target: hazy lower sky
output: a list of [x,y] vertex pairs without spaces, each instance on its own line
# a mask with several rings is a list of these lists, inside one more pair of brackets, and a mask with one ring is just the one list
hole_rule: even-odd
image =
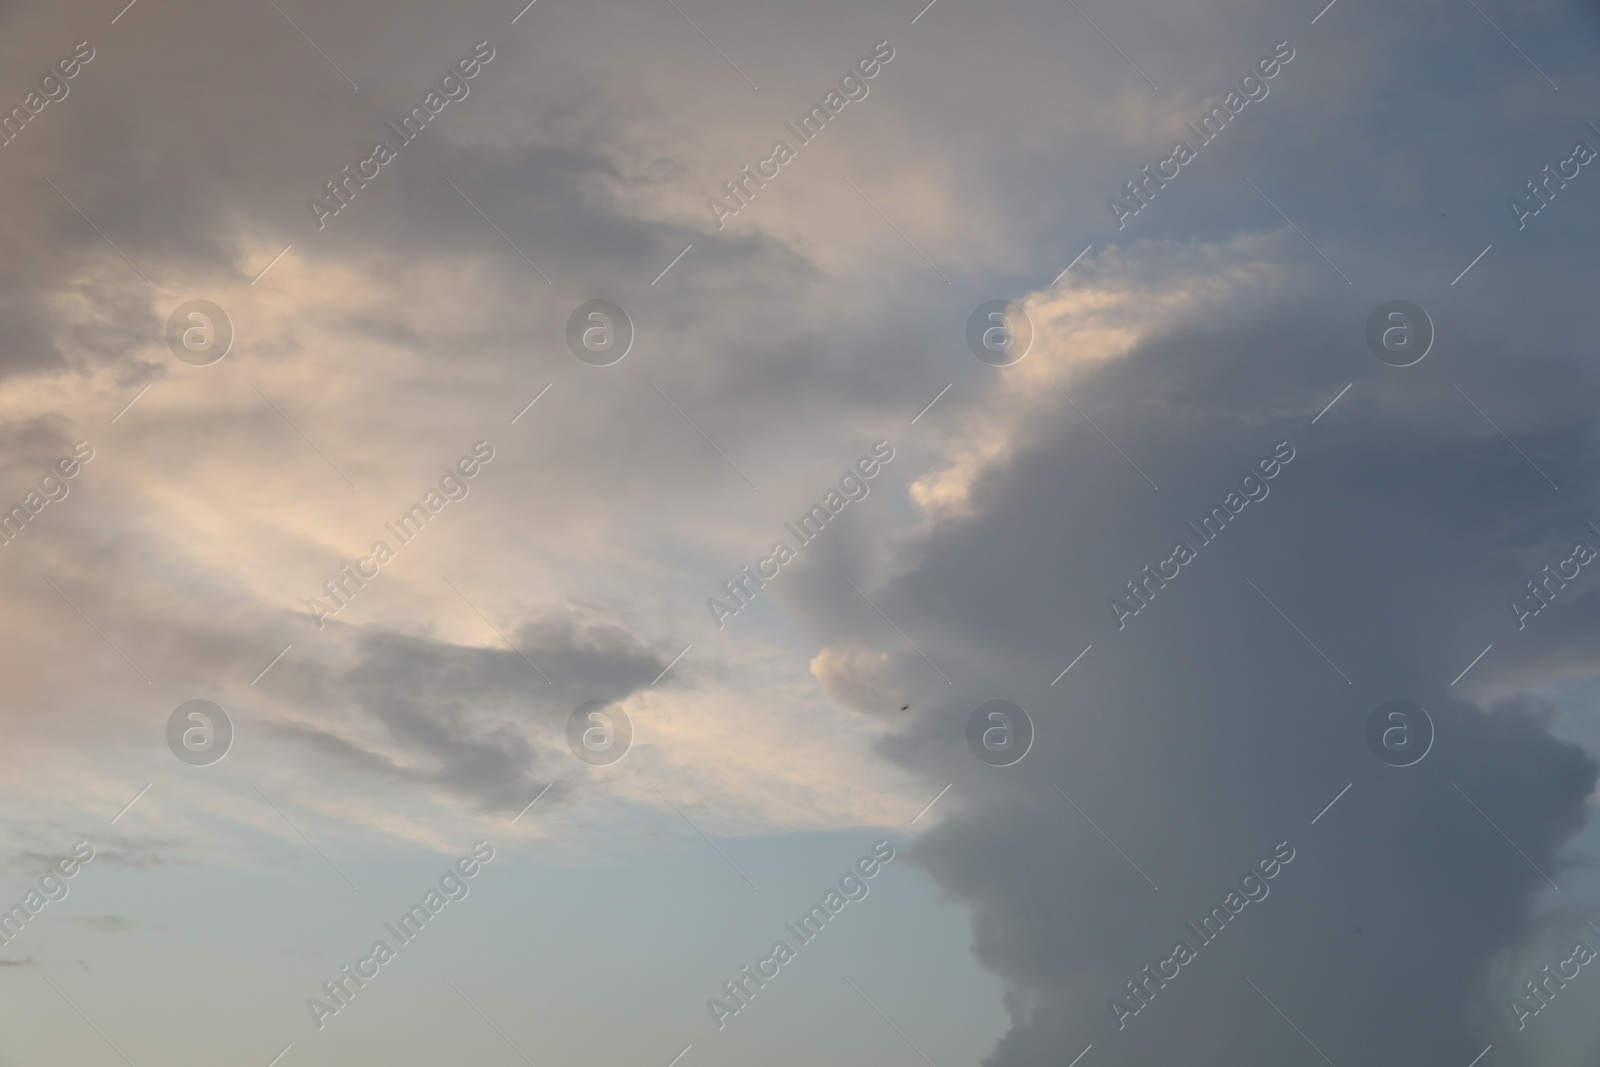
[[1600,200],[1600,7],[1571,0],[1051,3],[732,4],[719,0],[423,4],[0,2],[0,742],[0,1067],[523,1063],[543,1067],[1111,1067],[1115,1065],[1565,1067],[1600,1057],[1600,836],[1590,822],[1600,761],[1600,379],[1593,325]]

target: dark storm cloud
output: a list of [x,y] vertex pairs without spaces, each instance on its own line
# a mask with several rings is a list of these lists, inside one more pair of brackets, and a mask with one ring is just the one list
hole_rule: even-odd
[[[953,684],[952,690],[866,608],[826,596],[806,605],[827,642],[888,651],[914,708],[883,750],[936,788],[953,779],[952,816],[919,842],[914,855],[973,914],[974,952],[1008,982],[1013,1027],[988,1061],[996,1067],[1064,1064],[1092,1043],[1096,1063],[1265,1064],[1315,1055],[1248,983],[1251,979],[1336,1063],[1467,1062],[1492,1040],[1511,1063],[1531,1062],[1503,998],[1485,993],[1494,965],[1542,929],[1534,900],[1583,914],[1569,841],[1586,823],[1598,768],[1592,757],[1550,735],[1551,709],[1525,696],[1479,700],[1455,675],[1491,641],[1474,683],[1559,671],[1593,673],[1600,627],[1600,579],[1584,574],[1521,632],[1507,601],[1588,532],[1600,470],[1593,457],[1595,368],[1565,352],[1507,361],[1493,314],[1458,298],[1434,313],[1455,340],[1450,351],[1402,372],[1376,362],[1360,341],[1366,310],[1354,298],[1311,296],[1294,284],[1232,319],[1179,320],[1126,357],[1071,381],[1073,400],[1162,487],[1157,492],[1064,401],[1015,428],[1019,451],[978,478],[972,517],[946,519],[901,546],[897,574],[869,592]],[[962,734],[971,709],[997,696],[1023,704],[1039,730],[1033,752],[1016,768],[989,769],[968,753]],[[1367,715],[1391,697],[1414,699],[1431,713],[1438,739],[1425,762],[1403,770],[1381,764],[1364,744]],[[1282,840],[1297,855],[1215,943],[1205,946],[1188,930]],[[1188,530],[1283,441],[1295,454],[1210,544]],[[1122,1031],[1108,1003],[1183,939],[1198,955]],[[1106,600],[1121,595],[1182,538],[1197,551],[1121,630]],[[1558,493],[1452,387],[1456,382],[1495,412],[1500,427],[1562,487]],[[1353,390],[1314,426],[1311,418],[1352,377]],[[1349,783],[1353,789],[1314,827],[1310,820]],[[1094,649],[1053,687],[1056,674],[1089,643]]]

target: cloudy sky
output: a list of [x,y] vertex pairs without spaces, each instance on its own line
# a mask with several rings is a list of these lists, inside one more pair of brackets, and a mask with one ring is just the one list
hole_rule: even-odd
[[[6,750],[0,866],[0,1065],[474,1063],[631,1067],[844,1064],[944,1067],[1566,1065],[1600,1056],[1600,833],[1590,821],[1600,762],[1600,370],[1593,353],[1600,166],[1600,7],[1575,0],[1052,3],[470,0],[467,4],[0,2],[0,540],[0,737]],[[817,904],[827,926],[809,941],[790,929]],[[421,933],[390,929],[417,905]]]

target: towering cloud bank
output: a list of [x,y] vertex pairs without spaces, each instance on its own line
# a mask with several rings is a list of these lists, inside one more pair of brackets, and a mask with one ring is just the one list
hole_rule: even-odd
[[[1287,275],[1267,291],[1221,298],[1254,305],[1226,329],[1149,312],[1145,341],[1095,370],[1078,370],[1072,394],[1094,424],[1045,407],[1015,425],[973,477],[973,508],[881,553],[895,565],[873,602],[917,642],[838,637],[848,622],[818,608],[829,689],[845,696],[896,688],[920,714],[899,717],[882,751],[936,789],[953,782],[944,822],[922,835],[911,857],[971,910],[976,956],[1005,980],[1012,1025],[987,1067],[1061,1067],[1086,1049],[1098,1063],[1262,1064],[1315,1056],[1286,1017],[1336,1063],[1410,1064],[1425,1055],[1465,1065],[1489,1043],[1512,1045],[1504,963],[1531,942],[1546,908],[1583,908],[1583,891],[1567,843],[1586,823],[1598,768],[1591,756],[1551,732],[1552,711],[1521,691],[1522,681],[1600,669],[1600,610],[1576,588],[1557,637],[1519,639],[1504,597],[1556,552],[1542,531],[1580,529],[1600,474],[1590,448],[1596,416],[1576,400],[1552,401],[1538,382],[1574,374],[1584,394],[1600,385],[1594,370],[1553,356],[1500,376],[1493,326],[1458,308],[1454,328],[1465,340],[1450,375],[1498,380],[1497,408],[1539,413],[1545,464],[1565,489],[1558,496],[1532,472],[1486,483],[1480,470],[1519,457],[1444,382],[1349,362],[1367,310],[1353,301],[1309,299]],[[1120,634],[1106,635],[1105,583],[1135,571],[1180,515],[1207,513],[1218,487],[1261,456],[1261,441],[1295,440],[1295,478],[1273,482],[1272,505],[1206,547],[1207,565],[1161,590],[1162,608]],[[1205,948],[1171,951],[1173,932],[1216,909],[1216,891],[1257,860],[1262,841],[1294,840],[1295,879],[1274,884],[1274,903]],[[973,759],[961,735],[970,711],[990,698],[1016,701],[1037,724],[1035,747],[1019,766],[997,770]],[[1423,706],[1438,733],[1432,753],[1411,767],[1390,767],[1366,746],[1365,724],[1376,706],[1402,696]],[[1166,308],[1200,277],[1180,275],[1128,295],[1138,307]],[[1340,363],[1305,386],[1272,370],[1290,354],[1304,364]],[[1314,418],[1349,373],[1357,377],[1350,395],[1313,425]],[[1108,437],[1162,487],[1158,493],[1104,442]],[[1456,686],[1451,681],[1491,641],[1494,650]],[[1071,324],[1036,340],[1045,360]],[[918,660],[920,651],[954,682],[949,689]],[[1505,1062],[1536,1062],[1527,1044]],[[1092,642],[1068,674],[1059,667]]]

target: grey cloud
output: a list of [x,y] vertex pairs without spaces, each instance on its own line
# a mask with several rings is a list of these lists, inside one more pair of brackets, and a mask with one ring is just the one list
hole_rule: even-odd
[[[186,862],[181,856],[183,843],[175,840],[145,835],[107,834],[97,829],[89,832],[72,832],[63,830],[52,846],[25,849],[16,853],[7,861],[7,865],[30,874],[40,875],[50,873],[55,863],[71,852],[74,842],[87,841],[94,847],[94,856],[80,871],[104,865],[143,869]],[[36,833],[29,836],[40,839]]]
[[[338,731],[304,722],[271,724],[270,730],[308,745],[324,755],[392,780],[426,786],[470,800],[480,811],[517,811],[541,786],[565,777],[575,763],[565,743],[565,722],[574,708],[591,698],[619,701],[650,685],[676,654],[650,647],[619,626],[577,610],[527,621],[512,634],[519,651],[454,645],[432,639],[378,631],[364,633],[356,640],[357,663],[336,675],[319,668],[292,669],[299,698],[342,726]],[[343,726],[374,730],[387,742],[382,751]],[[572,787],[564,782],[551,792],[556,802]]]
[[6,506],[19,501],[60,457],[70,456],[75,439],[65,419],[46,416],[0,425],[0,456],[4,457],[4,479],[0,493],[6,494]]
[[[351,270],[379,294],[361,308],[322,313],[300,334],[240,347],[234,362],[311,355],[358,376],[376,414],[400,391],[495,400],[534,369],[557,390],[519,430],[543,445],[504,460],[538,489],[512,500],[563,501],[628,533],[664,585],[704,563],[707,592],[725,573],[714,487],[740,482],[649,386],[655,381],[737,460],[763,456],[760,501],[810,499],[864,435],[902,424],[946,382],[957,382],[899,462],[995,396],[959,340],[962,320],[979,300],[1033,289],[1093,241],[1075,276],[1104,281],[1096,262],[1164,263],[1180,241],[1260,231],[1282,278],[1169,326],[1130,358],[1059,383],[1163,488],[1153,491],[1069,405],[1018,408],[1020,452],[980,480],[974,512],[884,546],[880,531],[905,517],[889,486],[769,595],[811,625],[825,691],[893,727],[882,754],[951,792],[914,856],[972,915],[976,955],[1006,981],[1014,1027],[991,1056],[992,1067],[1101,1062],[1282,1063],[1311,1053],[1244,979],[1256,981],[1337,1063],[1467,1062],[1492,1038],[1500,1064],[1529,1059],[1485,990],[1494,964],[1544,930],[1543,881],[1465,797],[1573,896],[1595,764],[1552,732],[1587,709],[1522,689],[1593,674],[1600,599],[1581,582],[1519,632],[1505,602],[1593,518],[1592,212],[1575,188],[1530,233],[1513,236],[1503,202],[1588,115],[1593,39],[1549,32],[1564,4],[1493,13],[1564,85],[1554,95],[1471,9],[1436,2],[1389,10],[1344,0],[1313,28],[1310,11],[1242,2],[1086,8],[1166,89],[1157,94],[1070,8],[1037,2],[994,12],[945,0],[912,30],[898,10],[766,3],[705,25],[763,84],[746,89],[668,5],[539,5],[513,36],[498,5],[293,8],[302,25],[362,87],[358,94],[270,8],[167,0],[139,5],[112,32],[65,9],[1,9],[4,67],[29,73],[85,33],[102,54],[0,161],[8,206],[0,372],[12,377],[110,370],[124,386],[176,371],[132,351],[158,342],[162,316],[142,279],[43,179],[53,180],[164,292],[241,284],[283,242],[314,267]],[[294,653],[264,683],[301,717],[268,727],[330,761],[508,814],[569,765],[559,728],[576,703],[637,693],[677,653],[584,612],[530,621],[510,633],[550,686],[517,653],[377,629],[351,631],[353,663]],[[260,605],[158,615],[130,591],[152,570],[127,513],[85,513],[69,595],[141,664],[160,658],[169,677],[249,679],[288,638],[259,639]],[[903,50],[871,95],[726,233],[707,229],[702,196],[882,30]],[[1284,35],[1302,50],[1271,93],[1124,233],[1108,228],[1104,200],[1166,145],[1169,126]],[[324,232],[313,230],[304,203],[480,32],[503,57]],[[1104,1004],[1281,839],[1300,849],[1295,863],[1122,1034]],[[1122,632],[1104,607],[1281,438],[1298,458]],[[605,380],[572,363],[559,338],[570,308],[596,294],[621,299],[641,327],[639,351]],[[1369,307],[1402,294],[1437,313],[1439,349],[1409,374],[1376,365],[1359,340]],[[1360,738],[1371,707],[1399,694],[1430,708],[1440,737],[1427,762],[1404,771],[1377,764]],[[1040,733],[1028,760],[1003,772],[973,761],[961,737],[968,711],[996,695],[1029,707]],[[421,324],[384,311],[427,306],[444,267],[473,280],[472,306]],[[340,361],[367,341],[416,356],[424,378],[405,385]],[[106,848],[103,862],[138,867],[178,861],[177,842],[138,838]],[[19,478],[55,438],[43,419],[14,428]],[[1355,281],[1348,287],[1244,182],[1266,190]],[[277,422],[253,462],[319,462]],[[852,576],[955,684],[945,681],[841,580]],[[1554,493],[1454,389],[1459,384],[1562,489]],[[449,176],[556,284],[547,286],[446,182]],[[507,520],[550,531],[567,517],[518,502]],[[206,413],[241,439],[277,416]],[[1496,250],[1459,289],[1448,281],[1490,239]],[[1329,664],[1245,582],[1252,579],[1334,662]],[[953,279],[947,287],[894,232],[896,224]],[[680,663],[662,685],[700,684],[698,658]],[[1226,258],[1183,281],[1196,289],[1228,277]],[[691,255],[655,290],[648,280],[691,240]],[[1491,640],[1495,649],[1458,688],[1448,681]],[[842,182],[848,175],[896,222],[887,225]],[[1309,417],[1350,381],[1353,390],[1315,427]],[[1353,790],[1314,828],[1309,819],[1348,782]],[[1056,686],[1049,680],[1091,640],[1096,647]],[[170,433],[216,441],[176,415]]]
[[144,835],[119,835],[103,847],[96,842],[96,853],[93,863],[137,869],[144,869],[175,864],[188,864],[196,861],[184,857],[185,842]]
[[[1312,1053],[1244,980],[1254,980],[1335,1062],[1410,1063],[1426,1055],[1469,1060],[1492,1040],[1516,1064],[1535,1054],[1511,1039],[1510,1011],[1486,992],[1501,960],[1545,931],[1546,874],[1568,892],[1552,904],[1582,915],[1587,881],[1570,845],[1587,823],[1600,764],[1551,732],[1553,716],[1585,714],[1516,692],[1516,679],[1561,670],[1592,675],[1600,596],[1582,580],[1520,634],[1505,603],[1555,550],[1582,536],[1599,470],[1592,455],[1594,367],[1560,352],[1504,364],[1492,314],[1459,300],[1435,306],[1454,341],[1447,357],[1396,376],[1361,349],[1358,301],[1297,296],[1292,284],[1280,299],[1227,321],[1181,322],[1070,386],[1078,405],[1162,486],[1155,491],[1065,402],[1039,409],[1014,430],[1021,450],[980,477],[971,518],[944,520],[899,545],[896,571],[872,587],[875,602],[953,682],[953,691],[866,607],[826,595],[797,599],[829,644],[882,649],[916,684],[917,718],[883,742],[884,754],[937,787],[954,780],[949,819],[920,839],[913,856],[971,911],[976,956],[1006,980],[1013,1027],[986,1062],[995,1067],[1067,1063],[1091,1042],[1098,1062],[1265,1063]],[[988,769],[965,751],[966,714],[995,696],[1028,708],[1038,731],[1033,753],[1014,769]],[[1363,742],[1367,714],[1396,695],[1428,708],[1439,738],[1426,761],[1404,771],[1379,763]],[[1188,930],[1274,843],[1288,840],[1298,856],[1215,944],[1201,948]],[[1211,544],[1187,530],[1283,440],[1296,454]],[[1107,1003],[1184,938],[1199,955],[1120,1033]],[[1182,538],[1199,550],[1120,632],[1106,604]],[[1472,382],[1513,438],[1563,485],[1554,491],[1451,387]],[[1339,385],[1313,396],[1306,383],[1356,379],[1351,394],[1313,427],[1311,418]],[[1497,700],[1450,681],[1489,642],[1472,682],[1514,690]],[[876,666],[832,677],[834,693],[876,692]],[[1314,827],[1310,820],[1348,783],[1353,790]],[[1088,643],[1094,649],[1056,686],[1055,675]]]

